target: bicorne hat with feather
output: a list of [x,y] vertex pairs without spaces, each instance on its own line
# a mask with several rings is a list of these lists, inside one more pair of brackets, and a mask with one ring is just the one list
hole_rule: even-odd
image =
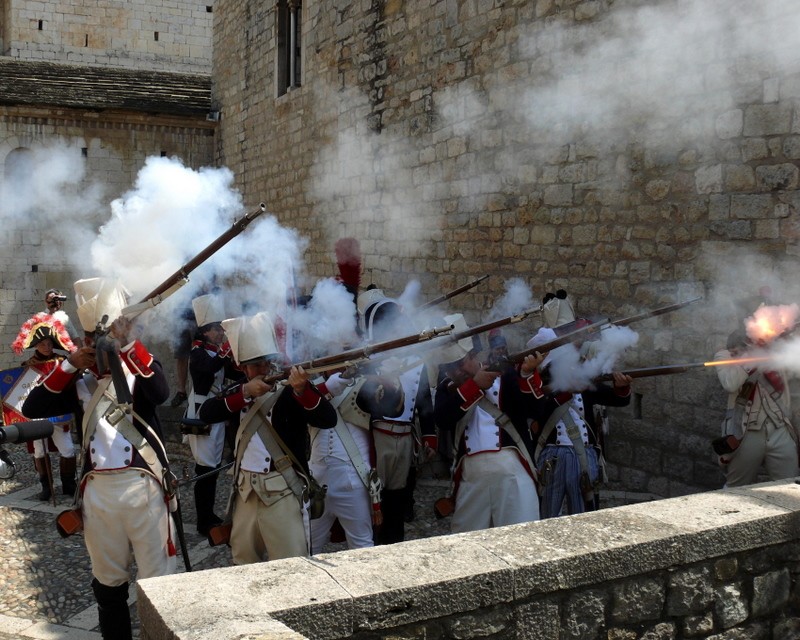
[[54,344],[54,348],[69,352],[75,351],[76,347],[70,338],[64,324],[58,317],[58,313],[52,314],[41,312],[33,316],[22,325],[18,334],[11,346],[13,351],[18,355],[22,354],[25,349],[33,348],[46,338],[51,338]]

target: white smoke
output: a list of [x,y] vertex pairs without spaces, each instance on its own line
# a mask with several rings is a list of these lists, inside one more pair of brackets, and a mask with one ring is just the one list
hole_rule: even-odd
[[[15,231],[30,231],[40,234],[41,255],[30,255],[35,260],[62,261],[67,269],[75,268],[86,260],[85,249],[94,236],[96,227],[105,208],[101,203],[104,193],[102,186],[87,179],[84,157],[81,152],[82,139],[70,143],[60,138],[33,143],[30,147],[12,152],[6,159],[6,174],[0,177],[0,211],[3,217],[3,236],[10,242],[15,242]],[[26,251],[36,252],[37,248],[26,241]]]
[[621,358],[627,349],[634,347],[638,343],[639,335],[628,327],[619,327],[611,325],[602,329],[598,340],[585,341],[580,349],[571,343],[550,351],[550,387],[555,391],[581,391],[593,388],[596,384],[593,380],[600,375],[614,372]]
[[321,279],[315,286],[311,294],[311,299],[306,307],[288,308],[286,312],[287,324],[295,331],[293,351],[288,354],[292,361],[297,362],[320,356],[333,355],[361,342],[356,331],[356,308],[352,296],[342,284],[332,279]]

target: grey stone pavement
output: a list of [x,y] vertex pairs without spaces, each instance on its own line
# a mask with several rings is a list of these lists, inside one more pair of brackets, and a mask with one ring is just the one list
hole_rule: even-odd
[[[16,465],[17,471],[13,478],[0,481],[0,640],[23,639],[48,640],[57,639],[80,640],[99,640],[96,608],[90,586],[91,570],[82,535],[63,538],[56,532],[54,517],[71,505],[71,498],[61,495],[57,454],[50,454],[56,473],[56,506],[36,500],[41,488],[30,457],[24,444],[5,445]],[[407,539],[449,534],[449,519],[437,520],[433,515],[433,502],[447,492],[448,481],[433,479],[431,469],[424,469],[415,493],[416,517],[407,527]],[[193,568],[198,570],[230,566],[230,549],[226,546],[212,548],[196,531],[192,484],[181,486],[180,497],[189,554]],[[167,437],[172,470],[179,477],[193,475],[194,464],[188,446],[180,443],[176,421],[183,411],[163,406],[161,416]],[[224,514],[231,478],[222,474],[217,489],[217,514]],[[130,601],[134,628],[134,637],[138,637],[135,590],[132,584]],[[344,543],[327,545],[322,551],[335,551],[346,548]],[[185,571],[180,555],[178,561],[179,572]]]

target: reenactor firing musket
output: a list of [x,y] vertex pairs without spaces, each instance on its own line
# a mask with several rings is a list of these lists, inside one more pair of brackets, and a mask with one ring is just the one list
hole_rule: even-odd
[[446,293],[418,307],[420,309],[428,308],[439,304],[473,288],[488,278],[489,274],[486,274],[473,281]]
[[[684,373],[692,369],[696,369],[708,367],[747,364],[769,361],[769,357],[751,357],[705,362],[700,362],[670,365],[665,365],[635,369],[623,370],[618,373],[634,378],[639,378]],[[594,382],[613,381],[613,374],[609,373],[598,376],[593,379]]]
[[[122,309],[121,315],[131,320],[145,310],[157,305],[174,293],[187,282],[190,273],[242,232],[253,220],[266,211],[266,205],[261,203],[258,209],[235,221],[232,226],[165,280],[138,303]],[[107,418],[118,421],[132,412],[133,398],[124,372],[119,354],[120,346],[118,340],[110,333],[109,318],[105,314],[95,329],[96,365],[101,376],[110,369],[117,400],[115,409]],[[167,466],[162,481],[166,497],[177,502],[174,519],[186,571],[191,571],[181,512],[177,478]]]
[[454,325],[447,325],[426,330],[400,338],[364,346],[337,354],[309,360],[291,365],[274,374],[265,376],[263,380],[269,384],[287,379],[293,366],[302,367],[307,373],[318,373],[352,367],[370,359],[371,355],[411,346],[428,341],[438,336],[449,333],[454,329]]

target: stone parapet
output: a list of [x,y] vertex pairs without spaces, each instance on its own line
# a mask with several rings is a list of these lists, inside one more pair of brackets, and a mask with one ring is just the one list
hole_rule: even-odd
[[144,580],[137,585],[142,639],[245,638],[529,638],[626,638],[751,637],[738,635],[756,629],[785,639],[797,613],[793,587],[797,584],[800,534],[800,486],[790,480],[615,508],[582,515],[380,547]]

